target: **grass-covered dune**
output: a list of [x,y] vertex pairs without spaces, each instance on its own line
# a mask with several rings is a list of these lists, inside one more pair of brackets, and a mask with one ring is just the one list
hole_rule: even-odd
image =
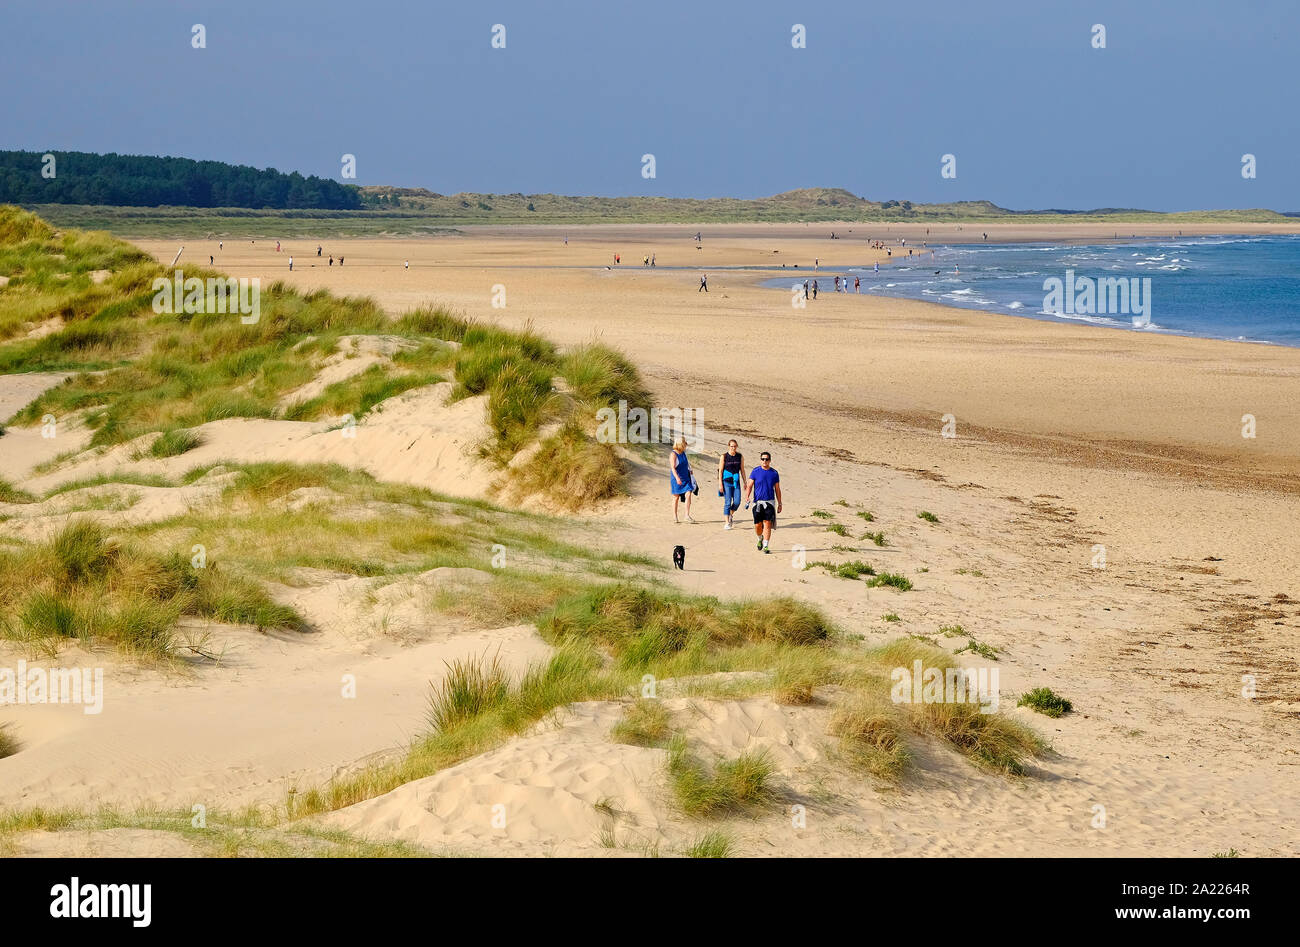
[[[101,232],[59,231],[27,211],[0,206],[0,311],[0,372],[70,372],[74,375],[15,414],[7,423],[30,426],[49,413],[58,418],[82,411],[93,432],[90,447],[112,446],[154,431],[168,436],[160,450],[176,451],[192,441],[179,431],[231,417],[318,420],[350,414],[359,419],[385,398],[444,380],[456,382],[453,398],[486,395],[491,438],[483,452],[502,466],[550,425],[553,432],[536,457],[550,469],[545,478],[527,464],[511,471],[512,489],[548,494],[556,503],[569,504],[610,496],[620,488],[622,465],[613,446],[593,440],[597,410],[622,398],[636,404],[647,398],[636,370],[621,354],[594,342],[563,352],[533,331],[510,331],[468,320],[439,308],[422,308],[392,319],[368,298],[340,298],[324,291],[302,294],[278,281],[262,289],[260,318],[252,324],[222,312],[155,313],[153,283],[165,269],[138,250]],[[314,378],[343,336],[383,335],[407,342],[386,366],[375,366],[304,401],[283,405],[285,396]],[[187,267],[184,275],[206,279],[220,274]],[[555,379],[564,379],[565,394],[558,394]]]
[[[418,620],[409,634],[532,625],[551,649],[546,657],[513,674],[489,653],[452,661],[430,685],[426,727],[396,756],[352,768],[323,784],[295,786],[272,811],[222,820],[221,850],[290,854],[327,842],[346,854],[420,854],[321,831],[326,816],[530,735],[575,702],[608,701],[623,705],[608,740],[660,751],[668,803],[690,822],[775,814],[783,792],[780,767],[761,750],[720,759],[693,739],[686,721],[645,693],[647,680],[685,698],[722,701],[770,697],[766,706],[817,707],[828,760],[872,787],[888,788],[907,778],[916,741],[937,740],[987,771],[1021,777],[1047,746],[1018,720],[968,703],[902,703],[891,699],[891,673],[919,662],[953,676],[961,673],[951,654],[908,639],[873,648],[814,605],[788,596],[733,602],[677,591],[662,579],[660,563],[592,541],[591,524],[381,480],[345,466],[274,462],[205,464],[143,473],[129,464],[80,482],[0,484],[4,516],[54,520],[43,539],[0,543],[0,636],[47,655],[74,641],[146,658],[221,658],[220,624],[294,633],[334,624],[377,636],[388,634],[381,600],[391,592]],[[617,448],[594,440],[597,408],[646,399],[637,371],[618,353],[595,343],[564,351],[532,331],[509,332],[428,307],[392,319],[369,300],[299,293],[277,282],[263,291],[260,320],[246,325],[235,314],[154,312],[151,285],[164,268],[106,234],[60,231],[17,207],[0,211],[0,372],[67,372],[70,377],[15,413],[10,425],[37,425],[45,415],[84,417],[93,448],[120,444],[158,432],[146,451],[154,457],[182,457],[201,440],[201,424],[231,417],[313,420],[363,414],[399,392],[446,382],[452,398],[482,397],[488,434],[482,453],[506,471],[508,492],[550,495],[558,506],[610,495],[622,488]],[[0,849],[34,831],[136,826],[186,833],[174,815],[27,810],[0,815]],[[392,357],[300,399],[285,398],[313,379],[344,337],[383,336],[400,340]],[[191,501],[157,516],[118,517],[144,491],[191,491]],[[724,857],[734,847],[724,831],[707,831],[682,851],[697,857]],[[337,581],[349,588],[322,607],[293,589],[327,590]],[[0,729],[0,756],[23,749]],[[419,586],[444,568],[469,574]],[[529,463],[509,464],[529,449]]]
[[86,644],[109,643],[138,656],[168,657],[185,648],[202,654],[202,641],[178,639],[176,625],[181,616],[192,615],[220,622],[256,625],[260,629],[275,628],[298,629],[302,622],[290,608],[273,603],[261,585],[244,575],[227,571],[213,563],[199,570],[192,566],[190,557],[177,550],[161,556],[145,547],[118,542],[92,520],[77,520],[62,528],[48,543],[0,551],[0,597],[7,605],[0,610],[0,635],[33,644],[52,654],[61,640],[79,640]]
[[[706,818],[761,808],[775,800],[772,764],[760,753],[709,763],[695,755],[659,703],[636,696],[651,679],[695,698],[731,700],[767,694],[783,705],[825,701],[835,709],[828,729],[846,766],[882,786],[896,784],[910,772],[909,740],[936,738],[984,769],[1011,776],[1025,776],[1030,761],[1048,750],[1047,744],[1026,726],[1000,713],[983,713],[976,703],[901,703],[890,700],[891,670],[921,661],[925,667],[956,672],[957,665],[949,653],[908,639],[871,649],[833,623],[820,609],[788,597],[732,603],[640,583],[553,579],[527,573],[503,577],[444,603],[449,610],[487,624],[508,620],[533,622],[555,652],[514,678],[490,655],[454,662],[431,691],[427,732],[413,742],[403,759],[366,768],[322,786],[293,792],[286,811],[292,819],[335,810],[367,800],[520,737],[564,705],[591,700],[623,700],[627,715],[610,736],[614,741],[664,749],[667,781],[677,806],[689,817]],[[729,672],[762,672],[735,683]]]

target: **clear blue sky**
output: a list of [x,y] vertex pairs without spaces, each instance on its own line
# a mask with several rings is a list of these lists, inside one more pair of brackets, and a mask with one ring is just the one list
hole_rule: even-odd
[[[357,155],[357,183],[421,186],[437,191],[758,197],[797,187],[839,186],[873,199],[987,199],[1012,208],[1127,206],[1166,210],[1230,207],[1300,210],[1300,105],[1300,3],[1295,0],[794,0],[655,1],[367,0],[1,0],[0,13],[0,148],[180,155],[339,177],[343,153]],[[956,155],[957,179],[940,177],[941,155]],[[1242,154],[1257,156],[1258,178],[1241,178]],[[207,49],[191,48],[191,25],[207,27]],[[640,157],[655,154],[657,178],[642,179]],[[491,27],[506,25],[506,49],[491,49]],[[807,49],[791,48],[791,26],[807,29]],[[1107,49],[1090,45],[1095,22],[1106,25]]]

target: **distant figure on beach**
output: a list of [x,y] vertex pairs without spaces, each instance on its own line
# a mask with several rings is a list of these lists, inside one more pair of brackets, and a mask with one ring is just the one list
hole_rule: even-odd
[[720,458],[718,471],[719,477],[719,496],[724,498],[724,515],[725,519],[724,530],[731,530],[733,526],[733,514],[740,507],[742,500],[742,485],[745,480],[745,470],[743,456],[738,450],[738,443],[734,438],[728,441],[728,451]]
[[408,270],[409,270],[409,260],[405,260],[407,261],[404,261],[404,268]]
[[334,260],[333,256],[331,254],[329,258],[328,257],[329,262],[329,266],[331,266],[332,267]]
[[701,275],[700,287],[697,289],[697,293],[701,291],[708,292],[707,281],[707,274]]
[[814,300],[817,298],[818,290],[818,282],[815,278],[812,283],[812,297]]
[[340,267],[342,267],[344,263],[344,257],[341,255],[339,258],[339,263]]
[[878,261],[874,263],[874,272],[878,274],[879,270],[879,266]]
[[223,242],[221,241],[219,241],[219,251],[223,249]]
[[679,437],[673,446],[670,456],[670,490],[674,498],[674,521],[680,523],[678,512],[680,502],[685,496],[686,518],[691,523],[696,523],[691,514],[691,502],[696,488],[686,451],[686,442],[684,437]]
[[753,515],[756,535],[758,539],[757,548],[765,554],[770,554],[770,538],[776,522],[776,515],[782,511],[782,497],[778,473],[771,465],[771,455],[764,451],[760,456],[761,467],[753,469],[747,482],[745,492],[746,502],[753,498]]
[[840,279],[837,274],[834,278],[834,290],[837,294],[840,290]]
[[805,279],[803,282],[804,297],[806,301],[809,297],[809,281]]
[[322,254],[322,246],[318,245],[318,249],[317,254],[319,258]]
[[649,267],[650,260],[651,259],[647,256],[643,258],[643,267]]
[[291,255],[288,259],[288,267],[291,272],[293,269],[293,258]]
[[281,242],[277,241],[276,246],[276,252],[280,252],[281,248],[280,243]]
[[697,244],[702,242],[702,232],[698,232],[695,236],[695,240]]
[[854,282],[854,291],[860,294],[860,277],[855,275]]
[[814,266],[814,271],[818,270],[819,264],[819,259],[815,257]]
[[656,259],[655,254],[652,254],[650,260],[650,266],[655,268],[656,264]]

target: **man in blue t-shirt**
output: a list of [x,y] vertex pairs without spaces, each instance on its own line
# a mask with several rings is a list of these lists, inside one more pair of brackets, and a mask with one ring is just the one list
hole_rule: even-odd
[[764,451],[760,456],[761,466],[753,469],[745,487],[746,503],[753,499],[753,512],[756,536],[758,537],[757,549],[766,554],[770,554],[770,540],[772,531],[775,525],[776,515],[782,511],[782,496],[778,473],[771,465],[771,454]]

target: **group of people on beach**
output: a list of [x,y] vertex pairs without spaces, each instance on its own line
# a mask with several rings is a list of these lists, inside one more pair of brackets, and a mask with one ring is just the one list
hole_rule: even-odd
[[[747,475],[744,457],[736,439],[730,439],[718,465],[718,496],[723,498],[724,530],[732,530],[734,526],[734,513],[741,508],[742,496],[745,509],[752,508],[757,550],[770,555],[770,542],[777,514],[782,512],[782,496],[779,473],[771,465],[771,453],[765,450],[759,455],[760,466],[752,468]],[[698,523],[691,514],[691,501],[700,490],[687,455],[687,444],[684,437],[678,437],[669,456],[670,490],[673,500],[674,521],[680,524],[679,509],[684,499],[686,520],[693,524]]]

